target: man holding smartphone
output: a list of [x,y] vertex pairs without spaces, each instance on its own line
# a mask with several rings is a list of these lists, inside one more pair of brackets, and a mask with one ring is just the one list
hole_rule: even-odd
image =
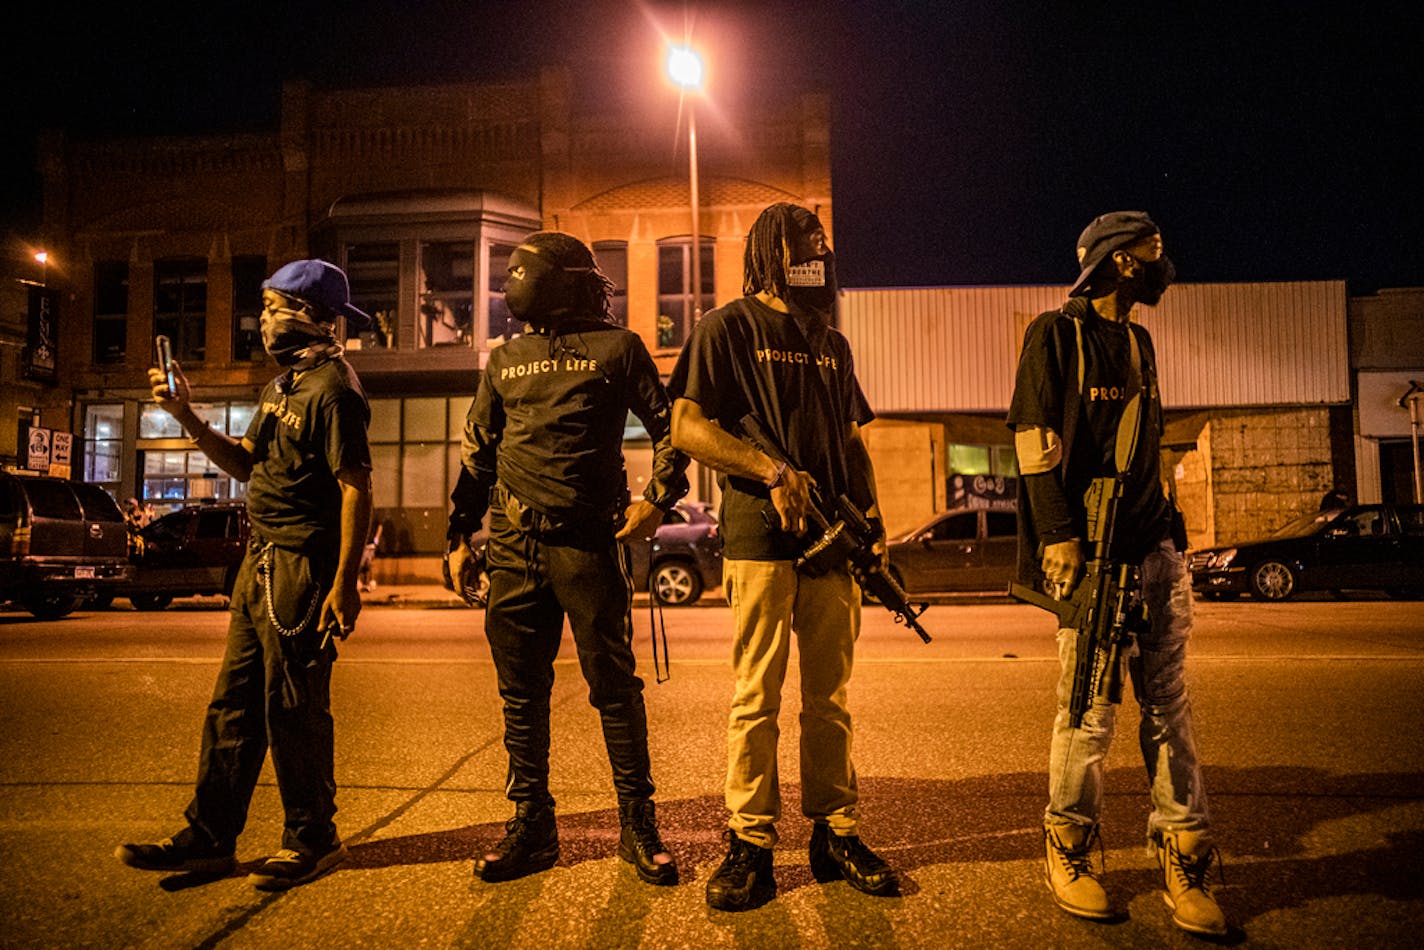
[[333,730],[329,691],[336,641],[352,633],[361,605],[357,582],[371,515],[371,464],[367,435],[370,413],[365,394],[334,333],[338,317],[363,328],[371,318],[350,303],[348,279],[341,269],[321,260],[300,260],[284,266],[263,283],[262,337],[267,351],[285,370],[265,386],[246,434],[239,440],[215,431],[192,410],[190,385],[176,362],[148,370],[154,401],[178,420],[194,445],[230,476],[244,482],[252,538],[233,587],[227,647],[204,725],[196,792],[186,811],[187,827],[159,843],[120,845],[115,854],[126,865],[147,870],[226,875],[236,867],[235,848],[269,745],[285,814],[282,846],[248,877],[259,890],[281,890],[310,881],[340,863],[347,853],[335,829]]

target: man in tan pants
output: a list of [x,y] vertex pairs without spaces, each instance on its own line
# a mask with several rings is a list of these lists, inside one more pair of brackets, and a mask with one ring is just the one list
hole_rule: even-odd
[[[878,525],[873,472],[857,427],[874,418],[854,375],[849,343],[830,325],[837,295],[833,257],[820,222],[807,209],[780,203],[762,211],[746,243],[744,297],[709,313],[698,323],[672,374],[673,446],[721,472],[725,588],[734,617],[736,690],[729,722],[727,857],[707,884],[707,901],[713,908],[742,911],[774,895],[772,854],[781,807],[777,769],[778,717],[793,635],[797,638],[802,696],[800,757],[803,812],[814,821],[809,860],[817,880],[845,879],[852,887],[874,895],[895,894],[899,883],[893,870],[859,840],[857,779],[851,759],[852,728],[845,698],[860,621],[860,592],[845,564],[813,578],[796,570],[795,560],[807,547],[811,487],[827,500],[845,494]],[[757,427],[780,447],[765,452],[739,436]],[[783,451],[793,464],[772,457]]]

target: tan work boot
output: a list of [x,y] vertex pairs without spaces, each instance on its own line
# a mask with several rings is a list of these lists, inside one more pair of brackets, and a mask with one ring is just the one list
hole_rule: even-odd
[[1088,919],[1105,920],[1114,917],[1105,891],[1099,881],[1091,860],[1091,851],[1094,845],[1101,847],[1098,826],[1059,825],[1045,827],[1045,882],[1059,907],[1071,914]]
[[1165,902],[1173,912],[1172,921],[1180,928],[1191,933],[1214,936],[1226,936],[1228,929],[1223,912],[1210,891],[1207,879],[1214,866],[1219,876],[1221,871],[1220,852],[1203,832],[1187,831],[1170,832],[1164,831],[1159,833],[1154,842],[1156,857],[1164,875]]

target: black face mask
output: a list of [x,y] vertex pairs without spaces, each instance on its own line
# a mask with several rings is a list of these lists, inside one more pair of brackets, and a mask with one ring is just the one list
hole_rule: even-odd
[[571,274],[532,251],[519,247],[510,255],[510,268],[523,268],[523,275],[518,277],[511,273],[506,280],[504,290],[507,305],[514,316],[540,330],[549,330],[557,317],[566,313],[576,305],[575,289]]
[[1119,285],[1119,292],[1131,297],[1132,301],[1155,307],[1176,276],[1174,265],[1164,253],[1156,261],[1144,261],[1134,258],[1140,267],[1131,278],[1124,278]]
[[838,289],[835,267],[835,257],[833,252],[829,252],[792,266],[788,273],[788,301],[791,307],[804,313],[813,313],[824,317],[831,313],[835,305]]

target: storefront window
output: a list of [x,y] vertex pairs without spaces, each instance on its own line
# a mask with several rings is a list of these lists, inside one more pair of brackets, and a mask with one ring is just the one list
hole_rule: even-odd
[[83,481],[100,485],[116,495],[123,477],[122,462],[122,450],[124,431],[124,408],[122,404],[89,405],[85,410],[83,437]]
[[[180,426],[170,415],[154,404],[140,405],[138,438],[141,461],[140,498],[153,504],[157,513],[162,514],[184,505],[210,500],[218,501],[239,500],[245,497],[245,484],[230,477],[204,454],[188,443]],[[241,439],[257,409],[255,403],[245,402],[193,403],[193,411],[216,431]]]

